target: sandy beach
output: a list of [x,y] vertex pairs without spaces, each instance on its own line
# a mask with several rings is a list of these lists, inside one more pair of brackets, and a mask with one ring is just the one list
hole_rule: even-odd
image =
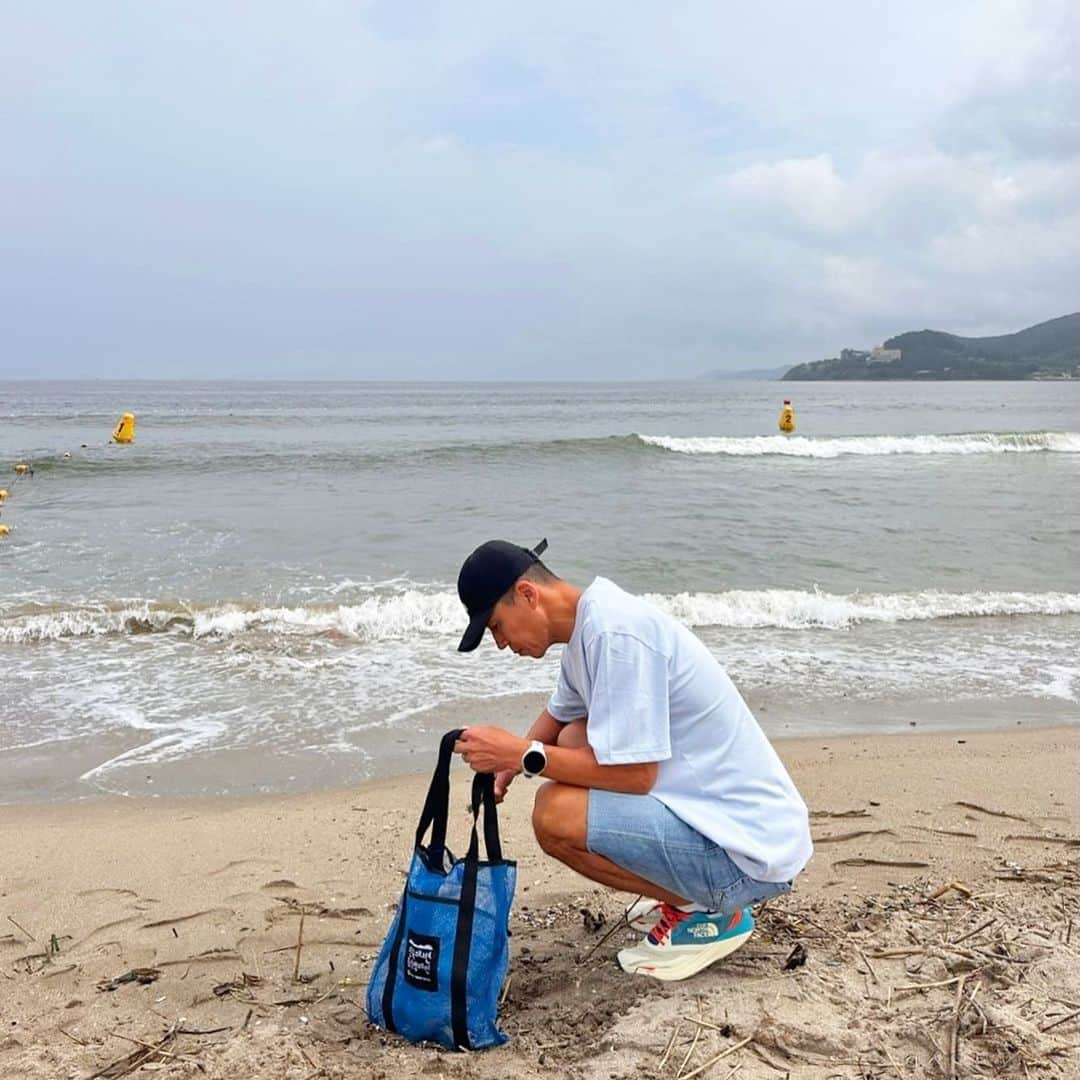
[[[225,801],[117,800],[0,807],[0,1077],[80,1078],[137,1075],[229,1077],[664,1077],[1078,1076],[1080,1067],[1080,727],[782,740],[776,745],[812,809],[817,854],[792,893],[760,911],[758,932],[740,952],[690,981],[666,985],[620,973],[612,955],[632,934],[617,921],[629,897],[602,891],[542,856],[530,835],[530,786],[519,779],[502,810],[506,850],[520,861],[511,970],[501,1016],[511,1040],[504,1048],[472,1056],[413,1046],[369,1028],[363,1010],[364,983],[398,895],[427,776],[417,775],[312,795]],[[467,772],[457,772],[452,800],[462,831]]]

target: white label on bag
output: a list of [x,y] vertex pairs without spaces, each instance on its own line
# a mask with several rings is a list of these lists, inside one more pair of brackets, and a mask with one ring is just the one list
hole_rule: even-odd
[[406,936],[405,978],[408,983],[419,989],[433,991],[438,989],[439,938],[416,933],[410,930]]

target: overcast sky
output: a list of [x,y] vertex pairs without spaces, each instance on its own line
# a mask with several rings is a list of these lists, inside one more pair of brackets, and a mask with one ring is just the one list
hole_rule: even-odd
[[965,333],[1001,333],[1080,309],[1080,4],[949,0],[726,3],[471,3],[178,0],[33,4],[0,0],[0,376],[121,377],[595,378],[676,375],[809,361],[925,326]]

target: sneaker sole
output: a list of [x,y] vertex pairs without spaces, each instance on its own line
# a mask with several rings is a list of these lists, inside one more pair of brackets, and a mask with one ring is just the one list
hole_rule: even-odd
[[692,947],[683,954],[660,960],[634,957],[628,964],[624,963],[622,953],[618,954],[617,961],[621,969],[630,974],[642,974],[664,981],[680,981],[690,977],[734,952],[750,938],[753,932],[752,928],[744,933],[727,938],[710,945]]

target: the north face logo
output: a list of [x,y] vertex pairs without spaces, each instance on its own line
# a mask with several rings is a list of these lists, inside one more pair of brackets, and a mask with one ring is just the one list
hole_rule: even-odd
[[712,922],[701,922],[692,925],[685,928],[687,935],[692,937],[701,939],[718,937],[720,932],[717,926]]

